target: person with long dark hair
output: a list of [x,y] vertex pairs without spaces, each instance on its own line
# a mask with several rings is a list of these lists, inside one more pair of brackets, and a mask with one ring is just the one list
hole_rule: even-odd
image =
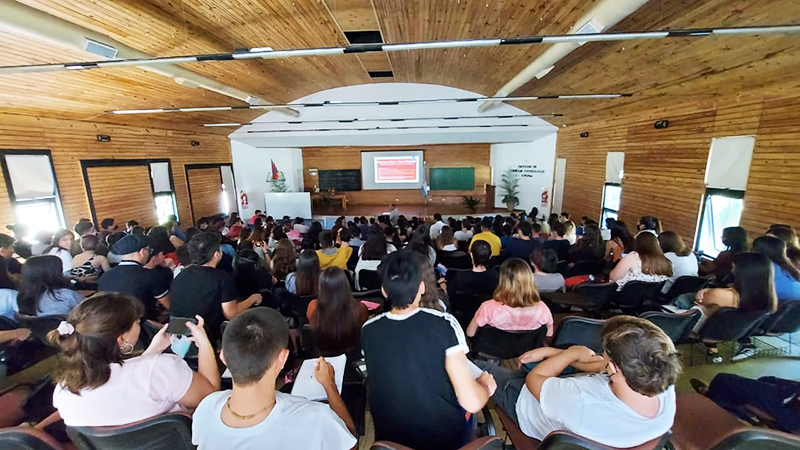
[[621,221],[614,221],[610,229],[610,238],[606,243],[606,259],[614,263],[616,263],[622,259],[623,255],[632,252],[634,249],[634,240],[625,223]]
[[427,226],[421,225],[415,230],[407,248],[428,257],[432,265],[434,265],[436,260],[436,253],[432,245],[432,242],[429,231]]
[[367,240],[359,249],[359,259],[355,268],[355,285],[356,289],[360,289],[359,278],[359,273],[363,270],[377,271],[382,259],[387,255],[397,250],[395,246],[389,243],[384,239],[384,235],[378,230],[374,230],[369,236]]
[[673,231],[664,231],[658,236],[658,240],[665,257],[672,263],[673,273],[672,277],[666,282],[662,292],[667,293],[673,284],[679,277],[686,276],[698,276],[698,261],[690,249],[686,247],[680,235]]
[[776,224],[770,227],[766,234],[777,237],[785,242],[787,256],[794,266],[800,269],[800,242],[794,229],[790,225]]
[[308,249],[317,250],[320,248],[319,236],[322,231],[322,226],[320,222],[314,221],[310,226],[308,230],[305,234],[302,244],[302,250]]
[[72,231],[64,229],[56,231],[53,237],[52,244],[44,251],[43,255],[53,255],[58,257],[62,263],[62,274],[68,273],[72,268],[72,257],[71,250],[74,240],[74,235]]
[[321,270],[318,257],[316,252],[309,249],[301,251],[297,266],[297,270],[287,275],[285,281],[286,289],[293,294],[300,296],[317,296],[318,283]]
[[272,268],[272,274],[276,281],[284,281],[289,274],[295,272],[297,269],[297,254],[295,250],[294,245],[289,239],[282,239],[278,244],[273,254],[273,257],[271,262]]
[[617,290],[621,291],[626,283],[630,281],[661,282],[666,281],[673,275],[672,264],[664,255],[656,237],[651,233],[639,233],[635,239],[634,251],[626,255],[609,274],[609,281],[616,282],[618,286]]
[[309,321],[309,326],[313,329],[317,349],[322,356],[335,356],[355,350],[360,354],[360,335],[361,327],[368,317],[369,313],[365,305],[355,299],[352,295],[347,277],[341,268],[333,266],[322,271],[319,278],[318,297],[309,303],[306,314]]
[[581,262],[598,262],[604,260],[605,250],[605,245],[602,238],[601,232],[598,226],[593,224],[589,224],[584,227],[584,233],[580,240],[578,240],[574,249],[569,252],[569,260],[573,265]]
[[29,259],[23,266],[17,300],[20,314],[32,316],[65,315],[84,300],[83,296],[74,290],[69,289],[70,284],[62,272],[61,260],[53,255],[45,255]]
[[651,216],[642,216],[637,224],[638,233],[645,232],[653,234],[657,236],[662,232],[661,224],[658,218]]
[[723,229],[721,240],[726,249],[718,254],[716,258],[712,261],[704,261],[700,267],[702,273],[715,275],[718,281],[723,281],[730,275],[732,268],[733,257],[740,253],[749,251],[750,247],[748,241],[746,229],[738,227],[728,227]]
[[791,262],[787,256],[784,241],[777,237],[773,236],[761,236],[753,241],[753,251],[767,257],[772,262],[774,282],[778,304],[789,301],[800,300],[800,271]]

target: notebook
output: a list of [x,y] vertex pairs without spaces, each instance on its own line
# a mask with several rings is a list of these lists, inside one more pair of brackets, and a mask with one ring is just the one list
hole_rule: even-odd
[[[315,378],[314,373],[318,359],[310,359],[304,361],[295,379],[291,394],[302,397],[313,401],[326,400],[327,396],[323,387]],[[347,360],[345,354],[334,357],[328,357],[324,359],[333,366],[335,374],[335,383],[340,394],[342,390],[344,372]]]

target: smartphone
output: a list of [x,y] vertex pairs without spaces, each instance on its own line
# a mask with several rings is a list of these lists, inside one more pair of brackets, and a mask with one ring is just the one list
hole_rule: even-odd
[[167,334],[178,335],[191,336],[192,334],[191,330],[184,324],[187,322],[198,323],[197,319],[193,318],[175,317],[171,317],[167,330]]
[[447,268],[440,263],[435,267],[441,272],[442,276],[446,276],[447,270]]

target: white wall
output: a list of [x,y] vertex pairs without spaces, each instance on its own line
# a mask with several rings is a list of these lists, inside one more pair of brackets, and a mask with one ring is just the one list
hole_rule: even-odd
[[[516,207],[528,211],[534,206],[539,208],[540,216],[549,214],[551,209],[553,194],[553,183],[556,148],[556,133],[554,132],[548,136],[529,142],[491,144],[490,162],[492,169],[492,184],[497,185],[503,173],[510,168],[519,171],[520,179],[520,204]],[[496,206],[502,209],[503,205],[501,201],[505,193],[498,185],[495,201]],[[545,189],[548,193],[548,201],[545,206],[541,201],[541,195]]]
[[258,148],[233,140],[231,144],[232,159],[237,191],[237,201],[242,191],[248,195],[249,207],[243,210],[241,203],[237,206],[241,217],[248,218],[258,209],[263,211],[265,207],[263,194],[272,190],[268,180],[272,172],[270,161],[274,161],[279,171],[283,172],[291,192],[303,192],[303,171],[302,152],[301,148]]

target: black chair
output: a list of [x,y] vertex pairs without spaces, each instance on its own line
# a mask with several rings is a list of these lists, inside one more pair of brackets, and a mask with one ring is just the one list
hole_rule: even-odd
[[456,292],[451,294],[449,298],[451,311],[461,325],[463,329],[466,329],[472,319],[480,306],[483,302],[489,299],[486,295],[481,296],[468,294],[461,292]]
[[574,266],[568,268],[566,277],[569,277],[581,275],[597,275],[603,272],[605,265],[605,261],[601,259],[602,260],[596,261],[580,261],[574,264]]
[[314,299],[314,296],[298,296],[284,289],[275,289],[274,294],[278,301],[280,311],[283,316],[289,318],[294,322],[291,326],[297,328],[307,323],[306,313],[310,302]]
[[347,269],[352,272],[354,272],[359,259],[359,246],[351,246],[353,250],[346,264]]
[[654,301],[657,297],[664,285],[664,282],[660,282],[628,281],[618,293],[613,301],[613,305],[628,313],[639,312],[644,306],[646,301]]
[[574,345],[580,345],[585,346],[593,350],[598,354],[603,353],[602,342],[602,328],[605,322],[602,320],[573,316],[569,316],[562,320],[553,338],[551,345],[556,348],[565,349]]
[[662,301],[659,303],[664,304],[683,294],[696,292],[707,287],[715,279],[714,275],[704,277],[690,276],[681,276],[676,279],[666,294],[662,294],[659,296]]
[[565,277],[567,277],[569,272],[569,262],[567,261],[559,261],[557,265],[557,267],[556,271],[561,274]]
[[72,441],[82,450],[100,450],[104,449],[127,450],[138,450],[142,449],[159,450],[194,450],[191,440],[191,430],[192,420],[188,413],[168,413],[128,425],[104,427],[67,427],[67,433]]
[[[280,303],[278,298],[274,294],[272,290],[265,289],[258,292],[262,295],[262,301],[260,305],[261,306],[269,307],[275,309],[280,310]],[[285,287],[281,287],[280,289],[285,289]]]
[[[459,448],[458,450],[502,450],[504,446],[503,442],[497,436],[489,436],[485,437],[479,438]],[[370,446],[370,450],[414,450],[406,446],[388,441],[377,441]]]
[[383,312],[387,310],[385,297],[380,289],[375,289],[373,290],[356,292],[352,292],[353,297],[357,300],[362,301],[362,300],[380,304],[381,305],[379,309],[371,311],[373,313],[378,313]]
[[456,251],[437,251],[438,261],[440,263],[448,269],[472,269],[472,261],[470,256],[466,253],[457,249]]
[[16,318],[22,327],[29,328],[33,336],[40,342],[49,346],[54,346],[47,337],[48,332],[57,329],[61,322],[66,320],[66,315],[30,316],[17,313]]
[[486,264],[487,269],[498,268],[504,262],[508,259],[508,256],[499,255],[497,256],[492,256],[488,261]]
[[762,336],[780,336],[786,334],[790,334],[800,330],[800,301],[793,301],[785,303],[778,308],[776,312],[770,315],[763,323],[756,334]]
[[61,450],[65,447],[51,436],[44,431],[35,428],[27,427],[15,427],[11,428],[0,429],[0,447],[4,450]]
[[516,331],[507,331],[498,329],[487,325],[479,328],[472,340],[472,350],[479,356],[487,359],[496,361],[516,358],[528,351],[542,346],[546,335],[547,329],[546,325],[534,330]]
[[747,336],[761,325],[768,317],[770,313],[762,311],[748,312],[741,311],[736,308],[730,308],[726,307],[718,310],[708,318],[704,325],[699,329],[697,338],[689,338],[687,341],[692,343],[699,342],[710,344],[725,342],[735,341]]
[[701,316],[701,311],[694,309],[681,313],[677,314],[666,312],[655,312],[653,311],[644,313],[639,317],[649,320],[664,331],[676,345],[684,343],[688,338]]
[[[585,438],[567,431],[555,431],[548,434],[538,447],[538,450],[616,450],[619,448],[607,446]],[[670,434],[668,431],[666,434],[638,446],[629,448],[626,450],[661,450],[669,442]]]
[[568,307],[577,307],[587,313],[594,313],[603,309],[617,294],[616,290],[617,286],[616,283],[585,283],[575,287],[572,292],[556,292],[548,293],[542,292],[541,297],[547,303],[556,304]]
[[362,290],[373,290],[381,288],[381,280],[380,273],[376,270],[371,270],[361,269],[358,274],[359,285]]

